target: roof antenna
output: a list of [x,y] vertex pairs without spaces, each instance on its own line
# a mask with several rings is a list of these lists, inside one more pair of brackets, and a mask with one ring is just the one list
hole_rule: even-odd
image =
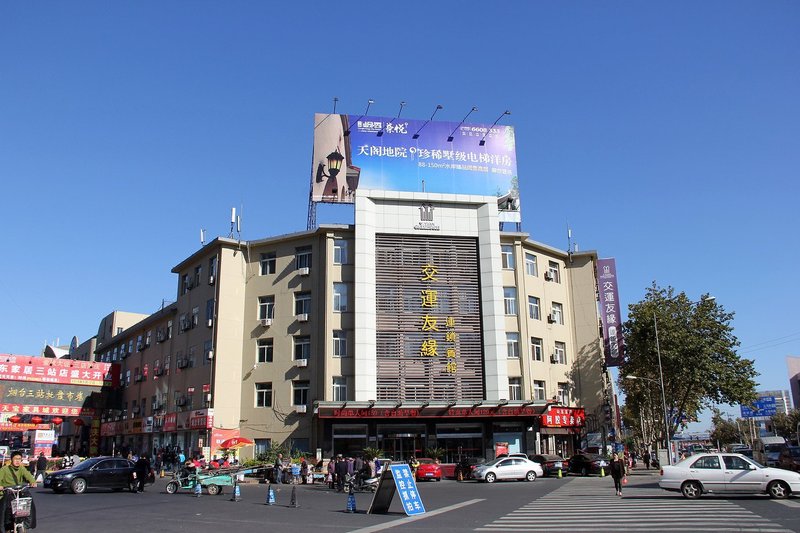
[[205,244],[205,229],[201,228],[200,231],[200,240],[201,246],[204,246]]
[[231,222],[230,231],[228,237],[229,238],[233,238],[236,225],[236,210],[234,206],[231,210],[231,217],[230,224]]
[[573,261],[572,253],[572,231],[569,225],[568,220],[567,222],[567,231],[568,243],[568,247],[567,251],[570,263],[574,262]]

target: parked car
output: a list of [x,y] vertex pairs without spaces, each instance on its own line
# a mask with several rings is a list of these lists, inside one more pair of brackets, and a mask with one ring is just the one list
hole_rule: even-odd
[[[119,491],[125,489],[134,490],[133,482],[134,462],[123,458],[105,457],[95,457],[87,459],[72,467],[50,473],[45,477],[43,487],[49,488],[58,493],[70,490],[76,494],[80,494],[91,488],[101,488]],[[152,469],[145,484],[151,484],[155,482],[155,473]]]
[[697,499],[704,493],[747,493],[752,494],[765,493],[776,499],[786,498],[789,494],[800,492],[800,473],[763,466],[741,454],[725,453],[705,454],[695,455],[682,461],[675,465],[662,467],[662,477],[658,485],[664,490],[681,492],[687,499]]
[[558,471],[561,470],[565,475],[569,470],[569,461],[558,455],[546,454],[540,454],[532,456],[531,460],[540,464],[542,467],[545,477],[553,475],[558,475]]
[[473,478],[483,482],[492,483],[498,480],[506,480],[510,479],[517,480],[535,481],[537,477],[543,476],[543,471],[540,464],[521,457],[503,457],[477,466],[472,473]]
[[418,458],[419,465],[416,471],[416,481],[429,480],[441,481],[442,477],[442,473],[441,466],[432,459],[430,458]]
[[609,465],[609,459],[598,454],[586,453],[579,453],[572,456],[569,460],[569,472],[576,473],[585,476],[592,474],[599,474],[601,470]]
[[779,459],[779,467],[783,469],[791,470],[796,472],[800,471],[800,446],[786,446],[781,453]]

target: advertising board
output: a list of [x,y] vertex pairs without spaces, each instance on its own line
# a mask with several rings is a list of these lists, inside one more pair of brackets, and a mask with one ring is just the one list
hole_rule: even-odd
[[329,203],[353,203],[356,189],[465,194],[497,197],[502,221],[519,222],[519,197],[514,130],[512,126],[455,123],[442,121],[429,121],[373,116],[360,116],[317,113],[315,117],[312,181],[312,201]]
[[598,288],[600,295],[600,312],[604,342],[605,361],[608,367],[619,366],[624,360],[624,341],[621,326],[621,305],[619,300],[618,285],[615,262],[613,258],[597,260],[597,272]]

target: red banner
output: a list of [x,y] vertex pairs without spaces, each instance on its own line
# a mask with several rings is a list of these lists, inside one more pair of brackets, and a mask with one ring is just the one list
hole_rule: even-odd
[[25,404],[18,404],[0,403],[0,413],[37,414],[41,415],[82,416],[93,416],[95,413],[95,409],[91,408],[72,407],[64,406],[37,405]]
[[583,427],[585,424],[585,408],[557,407],[550,406],[546,412],[540,416],[540,427],[558,428],[563,427],[569,428],[576,427]]
[[23,381],[73,385],[112,386],[118,386],[120,368],[118,364],[26,356],[21,356],[6,354],[0,354],[0,380]]
[[51,425],[47,424],[19,423],[6,422],[2,422],[0,425],[0,432],[23,432],[31,430],[46,430],[51,429]]

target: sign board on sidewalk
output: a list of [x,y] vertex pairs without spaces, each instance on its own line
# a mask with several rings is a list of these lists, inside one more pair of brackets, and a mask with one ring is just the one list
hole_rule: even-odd
[[399,493],[405,514],[411,516],[425,513],[425,509],[421,498],[418,492],[413,474],[409,465],[405,464],[396,464],[385,467],[367,514],[383,514],[387,513],[395,493]]

